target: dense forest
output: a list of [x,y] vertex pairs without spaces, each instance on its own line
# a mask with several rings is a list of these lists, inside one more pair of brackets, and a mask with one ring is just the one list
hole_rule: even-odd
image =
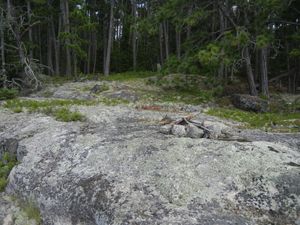
[[248,83],[250,95],[269,96],[269,83],[280,84],[286,92],[295,93],[300,84],[300,1],[292,0],[201,0],[59,0],[2,0],[0,4],[1,14],[0,26],[1,68],[0,74],[2,87],[37,88],[41,85],[40,74],[67,76],[76,78],[83,74],[103,74],[107,76],[112,72],[135,71],[158,71],[166,73],[201,74],[212,78],[225,85],[238,77]]

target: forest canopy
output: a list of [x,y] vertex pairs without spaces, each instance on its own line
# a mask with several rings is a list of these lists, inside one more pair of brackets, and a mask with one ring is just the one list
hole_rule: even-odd
[[223,85],[237,78],[246,80],[251,95],[269,96],[269,82],[281,83],[289,93],[295,93],[300,85],[300,1],[292,0],[215,0],[211,1],[179,0],[29,0],[2,0],[0,4],[0,36],[1,60],[0,83],[1,87],[10,88],[10,87],[38,89],[41,85],[41,74],[67,76],[76,78],[82,74],[103,74],[107,76],[113,72],[136,71],[159,71],[164,73],[200,74],[215,79]]

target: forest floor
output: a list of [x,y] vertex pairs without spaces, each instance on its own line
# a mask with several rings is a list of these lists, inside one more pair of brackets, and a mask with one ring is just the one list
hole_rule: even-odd
[[[280,95],[280,104],[273,107],[273,112],[260,114],[241,111],[231,107],[227,98],[218,98],[219,88],[210,88],[204,78],[174,75],[158,77],[153,74],[142,74],[143,78],[137,78],[136,74],[123,74],[96,81],[67,82],[56,78],[51,80],[44,89],[27,97],[18,98],[2,102],[0,108],[0,156],[6,152],[13,153],[18,161],[3,184],[5,191],[0,197],[0,221],[7,224],[95,224],[99,225],[134,224],[192,224],[214,225],[225,224],[281,224],[300,224],[300,139],[299,126],[300,116],[298,110],[297,96]],[[174,120],[192,115],[195,120],[203,122],[215,135],[205,138],[193,138],[161,132],[162,122],[166,115]],[[0,167],[0,176],[7,176],[7,165],[3,163]],[[15,162],[8,158],[6,162]]]

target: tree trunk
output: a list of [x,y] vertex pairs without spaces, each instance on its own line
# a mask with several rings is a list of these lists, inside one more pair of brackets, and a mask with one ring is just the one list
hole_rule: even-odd
[[86,67],[86,73],[89,74],[90,74],[91,57],[92,51],[92,46],[93,42],[92,41],[92,36],[91,38],[92,34],[90,33],[88,34],[89,38],[89,44],[87,57],[88,57],[86,64],[87,62]]
[[[63,21],[64,32],[68,35],[70,32],[69,14],[69,4],[68,0],[61,0],[60,4]],[[66,61],[66,75],[69,76],[71,75],[71,57],[70,44],[70,40],[67,36],[65,39]]]
[[[187,25],[187,37],[186,35],[187,40],[189,40],[191,36],[191,26],[189,25]],[[191,4],[188,10],[188,16],[191,16],[192,14],[193,9],[193,5]]]
[[52,53],[53,35],[52,37],[51,25],[52,24],[48,23],[47,36],[47,59],[48,73],[50,76],[53,72],[53,68]]
[[169,58],[169,32],[168,25],[167,21],[164,21],[163,24],[164,30],[165,46],[166,59],[168,60]]
[[261,60],[260,68],[261,70],[261,80],[260,78],[261,84],[261,92],[263,96],[269,97],[268,80],[268,47],[265,47],[260,50]]
[[107,26],[107,21],[106,16],[103,20],[103,72],[104,74],[106,62],[107,48],[107,35],[108,31]]
[[1,74],[4,75],[5,75],[6,71],[5,64],[6,64],[5,57],[5,48],[4,31],[4,18],[3,9],[1,9],[0,27],[0,31],[1,41],[0,45],[1,49]]
[[109,76],[110,70],[110,62],[111,58],[112,44],[113,35],[114,21],[114,3],[112,0],[110,8],[110,14],[109,27],[108,36],[107,47],[105,63],[104,74],[105,76]]
[[248,83],[249,87],[250,94],[254,96],[257,96],[258,93],[257,92],[255,83],[254,78],[252,67],[251,60],[249,52],[249,50],[248,46],[244,48],[244,50],[243,54],[245,59],[247,74]]
[[133,70],[136,71],[137,65],[137,31],[136,26],[137,14],[137,10],[136,1],[134,0],[132,0],[132,12],[134,19],[134,24],[132,38],[132,44],[133,60]]
[[160,55],[160,62],[162,66],[164,64],[164,60],[163,47],[163,27],[162,23],[160,23],[159,30],[159,39]]
[[178,31],[176,28],[176,49],[177,59],[180,60],[181,56],[181,28],[178,28]]
[[[31,61],[33,58],[33,53],[32,46],[33,42],[32,33],[32,29],[33,28],[29,27],[28,32],[28,37],[30,45],[29,52],[29,57]],[[29,0],[27,0],[27,14],[28,22],[30,25],[31,21],[31,4]]]

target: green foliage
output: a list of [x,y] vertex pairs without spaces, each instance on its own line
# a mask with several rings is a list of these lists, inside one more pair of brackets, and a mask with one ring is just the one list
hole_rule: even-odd
[[7,184],[7,179],[2,177],[0,177],[0,192],[3,192],[4,191]]
[[291,51],[289,54],[291,57],[295,58],[299,58],[300,56],[300,49],[296,49],[296,48],[292,50]]
[[258,35],[256,38],[256,44],[258,48],[263,48],[269,46],[272,41],[272,37],[270,35],[266,34],[262,35]]
[[198,64],[197,62],[197,58],[195,57],[189,57],[187,56],[180,59],[176,58],[178,57],[174,55],[171,55],[168,60],[164,63],[162,70],[162,73],[166,75],[168,74],[175,73],[194,74],[198,74],[200,73],[200,69]]
[[17,161],[16,156],[11,155],[7,152],[5,152],[0,160],[0,192],[4,191],[8,181],[7,181],[9,174],[12,169],[17,163]]
[[12,99],[17,97],[18,93],[18,90],[14,89],[2,88],[0,88],[0,100]]
[[155,75],[158,73],[147,71],[141,71],[137,72],[130,71],[123,73],[119,73],[111,74],[111,75],[107,77],[103,77],[102,79],[104,80],[113,81],[125,81],[139,79],[150,77]]
[[236,121],[245,123],[246,127],[253,128],[262,128],[266,130],[279,131],[284,131],[282,132],[291,131],[300,131],[300,113],[260,113],[248,112],[236,109],[218,108],[220,109],[210,109],[207,114]]

